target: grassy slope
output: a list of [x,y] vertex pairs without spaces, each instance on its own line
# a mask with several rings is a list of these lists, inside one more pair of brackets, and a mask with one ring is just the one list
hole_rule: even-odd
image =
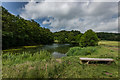
[[101,41],[100,40],[99,45],[104,45],[109,46],[118,47],[119,45],[117,44],[120,44],[120,42],[118,41]]
[[[118,77],[118,61],[120,58],[118,58],[118,46],[114,46],[117,45],[117,42],[111,42],[111,44],[108,40],[108,43],[103,41],[99,43],[99,45],[99,46],[93,48],[97,49],[90,55],[84,55],[70,56],[59,59],[56,59],[58,60],[48,57],[46,58],[47,55],[44,55],[42,61],[38,55],[30,58],[29,59],[29,55],[28,58],[19,59],[21,55],[17,56],[18,58],[17,64],[13,63],[14,59],[13,57],[12,61],[11,58],[4,58],[3,61],[3,78],[24,78],[22,77],[27,78],[104,78],[114,78]],[[81,64],[79,57],[107,57],[115,59],[115,63],[109,65],[105,64]],[[104,45],[101,45],[100,43],[104,43]],[[109,46],[104,46],[106,45],[111,45]],[[47,51],[46,54],[48,54]],[[42,53],[44,54],[44,52]],[[37,56],[37,60],[36,58]],[[25,62],[22,62],[23,61]]]

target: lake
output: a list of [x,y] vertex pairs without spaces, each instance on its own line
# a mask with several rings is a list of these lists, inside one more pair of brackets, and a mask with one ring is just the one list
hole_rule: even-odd
[[46,50],[51,53],[54,58],[60,58],[66,56],[67,51],[72,47],[76,46],[77,45],[69,44],[62,44],[55,43],[47,45],[33,47],[29,47],[27,48],[21,47],[14,49],[4,50],[3,53],[9,52],[14,54],[15,53],[19,53],[28,52],[33,53],[38,52],[42,50]]

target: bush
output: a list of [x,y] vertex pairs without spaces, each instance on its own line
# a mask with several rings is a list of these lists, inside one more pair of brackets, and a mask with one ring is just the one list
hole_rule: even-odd
[[67,56],[73,56],[84,55],[82,56],[86,55],[90,55],[94,52],[96,51],[96,47],[82,47],[84,48],[78,47],[72,47],[74,48],[69,48],[71,49],[67,52]]
[[81,39],[80,37],[80,42],[79,43],[81,47],[91,46],[95,46],[99,44],[98,43],[99,40],[95,32],[94,32],[90,29],[91,30],[87,30],[84,34],[85,35],[82,35]]

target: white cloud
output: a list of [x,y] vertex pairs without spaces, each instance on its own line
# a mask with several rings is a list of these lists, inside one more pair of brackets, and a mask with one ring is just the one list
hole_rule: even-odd
[[54,19],[50,19],[50,21],[43,21],[42,25],[43,24],[51,24],[48,26],[51,26],[50,30],[53,31],[58,31],[62,29],[69,30],[81,30],[79,31],[84,32],[88,29],[92,29],[96,31],[116,32],[118,32],[117,28],[118,26],[117,16],[118,12],[118,3],[116,2],[90,2],[94,0],[87,0],[87,2],[72,2],[77,0],[71,0],[71,2],[53,2],[49,2],[49,0],[45,0],[47,1],[45,3],[44,1],[39,3],[34,2],[30,2],[26,5],[25,6],[22,10],[23,10],[20,15],[25,18],[27,19],[31,18],[33,19],[37,19],[45,17],[54,17]]
[[41,23],[44,25],[52,23],[51,22],[46,20]]

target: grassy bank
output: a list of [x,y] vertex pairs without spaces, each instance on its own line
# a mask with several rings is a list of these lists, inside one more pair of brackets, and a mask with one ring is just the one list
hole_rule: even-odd
[[[3,54],[3,78],[117,78],[118,76],[118,62],[120,59],[118,56],[118,46],[107,46],[100,44],[98,45],[100,46],[92,47],[88,47],[84,48],[76,47],[70,48],[70,49],[67,54],[68,54],[68,56],[58,59],[56,59],[52,58],[48,51],[43,51],[36,53],[33,54],[29,53],[18,54],[20,53],[13,54],[9,53],[5,54]],[[82,57],[92,57],[109,58],[113,58],[115,61],[115,63],[109,64],[82,64],[79,58]],[[109,45],[113,45],[114,44],[109,42]],[[117,44],[115,41],[115,45]]]
[[92,64],[94,65],[81,64],[78,57],[65,57],[67,58],[62,58],[62,62],[60,63],[55,60],[50,60],[49,62],[47,61],[39,61],[31,62],[27,62],[13,66],[4,66],[3,71],[4,72],[3,75],[4,78],[110,78],[110,77],[114,78],[118,77],[118,67],[114,64],[109,65],[101,64]]
[[45,60],[49,61],[51,58],[51,54],[49,52],[45,51],[39,51],[41,52],[31,53],[26,52],[20,53],[16,53],[12,54],[14,53],[9,53],[9,52],[5,54],[3,54],[2,59],[3,63],[3,67],[5,64],[6,66],[17,65],[15,64],[19,65],[17,64],[23,63],[27,61],[32,62],[36,61],[40,61],[44,60],[47,61]]
[[101,46],[98,46],[94,47],[83,47],[85,48],[76,47],[70,48],[70,49],[67,53],[68,56],[74,56],[87,57],[91,57],[104,58],[109,58],[118,59],[118,48],[116,47],[109,47]]

